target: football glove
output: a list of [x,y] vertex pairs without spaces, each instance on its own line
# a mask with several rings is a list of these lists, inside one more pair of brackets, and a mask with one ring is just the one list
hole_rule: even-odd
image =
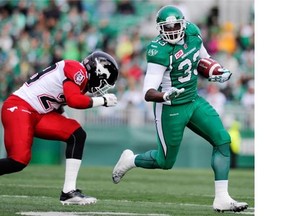
[[230,78],[232,74],[229,70],[224,68],[221,68],[217,71],[223,74],[217,75],[211,75],[208,79],[208,81],[213,82],[218,82],[222,83],[225,82],[230,79]]
[[104,105],[102,105],[108,107],[115,106],[117,103],[117,96],[116,98],[115,94],[108,93],[103,95],[104,101]]
[[185,89],[184,88],[178,89],[174,87],[170,88],[167,92],[164,93],[163,97],[164,101],[168,101],[172,100],[177,97],[182,93],[183,93]]

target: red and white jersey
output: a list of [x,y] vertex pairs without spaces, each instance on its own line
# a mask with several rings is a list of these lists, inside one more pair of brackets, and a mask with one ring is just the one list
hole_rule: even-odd
[[[88,77],[87,72],[85,68],[80,62],[72,60],[63,60],[52,65],[40,72],[35,74],[17,90],[13,94],[18,96],[27,102],[39,113],[47,113],[58,109],[62,105],[67,105],[67,98],[73,98],[75,94],[78,99],[73,101],[72,106],[70,107],[74,107],[73,103],[74,103],[76,108],[88,108],[89,100],[88,96],[85,96],[85,87],[88,81]],[[66,81],[73,81],[72,85],[67,85],[66,90],[63,86]],[[84,97],[82,104],[80,105],[79,97]],[[74,82],[77,86],[73,85]],[[71,88],[71,91],[68,89]]]

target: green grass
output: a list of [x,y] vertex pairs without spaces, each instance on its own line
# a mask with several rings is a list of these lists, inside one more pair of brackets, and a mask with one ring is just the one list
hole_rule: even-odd
[[[157,170],[135,169],[126,174],[122,181],[116,185],[112,183],[111,177],[112,167],[82,167],[78,177],[78,188],[82,189],[85,194],[97,197],[98,201],[95,205],[79,206],[62,206],[58,199],[63,185],[64,175],[64,166],[41,166],[31,165],[19,173],[1,176],[0,179],[0,216],[20,215],[20,212],[31,212],[25,215],[53,216],[108,215],[148,215],[193,216],[207,216],[220,214],[213,211],[212,207],[214,192],[214,183],[212,170],[208,169],[187,169]],[[229,192],[232,197],[238,200],[244,201],[248,203],[249,207],[244,214],[254,215],[254,171],[251,169],[236,170],[230,170]],[[235,215],[235,213],[226,213],[223,215]],[[46,212],[45,214],[34,212]],[[53,213],[47,214],[48,211]]]

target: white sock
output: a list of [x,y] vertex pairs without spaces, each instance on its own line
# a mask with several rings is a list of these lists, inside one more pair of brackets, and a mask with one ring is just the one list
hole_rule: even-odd
[[215,181],[215,200],[216,198],[221,199],[230,198],[228,191],[228,180],[217,180],[219,181]]
[[76,183],[78,174],[81,164],[81,160],[75,159],[66,159],[65,177],[64,185],[63,188],[63,192],[66,193],[72,190],[75,190],[76,188]]

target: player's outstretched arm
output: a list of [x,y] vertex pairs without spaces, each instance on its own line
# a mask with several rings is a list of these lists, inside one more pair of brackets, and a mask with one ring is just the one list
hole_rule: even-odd
[[111,93],[106,93],[108,94],[105,94],[101,97],[93,97],[91,98],[92,102],[92,107],[96,107],[101,106],[109,107],[116,106],[117,104],[117,99],[116,95]]

